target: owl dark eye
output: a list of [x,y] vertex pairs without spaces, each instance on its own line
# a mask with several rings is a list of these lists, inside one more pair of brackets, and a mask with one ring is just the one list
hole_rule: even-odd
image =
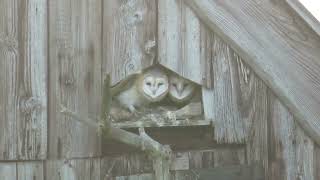
[[158,83],[158,86],[161,86],[165,83]]
[[149,82],[145,83],[149,86],[151,86],[151,83]]
[[186,87],[189,85],[188,83],[184,83],[183,86]]
[[177,86],[177,84],[171,84],[176,88]]

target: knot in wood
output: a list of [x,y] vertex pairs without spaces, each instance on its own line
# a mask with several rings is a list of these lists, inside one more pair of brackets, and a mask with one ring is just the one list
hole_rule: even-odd
[[60,77],[60,81],[63,85],[67,86],[71,86],[75,84],[75,79],[69,75],[63,75]]
[[10,50],[15,51],[17,51],[18,47],[18,42],[15,37],[8,36],[1,34],[0,35],[0,46],[3,46]]
[[30,98],[25,98],[21,100],[20,105],[21,112],[25,114],[30,114],[35,111],[41,109],[42,106],[41,101],[34,97],[28,97]]

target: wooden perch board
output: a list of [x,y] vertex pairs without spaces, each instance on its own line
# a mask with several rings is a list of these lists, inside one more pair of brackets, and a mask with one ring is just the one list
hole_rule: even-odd
[[227,41],[235,50],[271,88],[288,107],[305,131],[320,145],[320,113],[319,109],[320,105],[320,37],[300,18],[298,14],[294,11],[283,1],[252,1],[244,0],[234,1],[228,0],[224,1],[214,0],[184,0],[193,9],[203,22]]

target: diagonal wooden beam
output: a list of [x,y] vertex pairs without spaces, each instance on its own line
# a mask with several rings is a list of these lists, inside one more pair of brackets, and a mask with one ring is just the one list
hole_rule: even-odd
[[319,35],[320,35],[320,23],[317,19],[317,18],[313,16],[299,0],[286,0],[286,1],[291,7],[292,8],[296,11],[307,24]]
[[288,107],[297,120],[308,134],[320,145],[320,38],[316,32],[312,30],[304,20],[292,9],[288,5],[284,0],[279,1],[265,0],[261,1],[245,0],[184,0],[194,11],[201,20],[224,39],[254,70],[260,76]]

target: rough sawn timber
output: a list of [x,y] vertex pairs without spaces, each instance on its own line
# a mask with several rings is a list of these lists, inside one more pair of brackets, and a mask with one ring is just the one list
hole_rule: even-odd
[[200,31],[200,23],[198,19],[191,9],[184,4],[182,0],[162,0],[158,2],[158,59],[159,63],[178,74],[195,82],[199,84],[206,84],[205,77],[202,76],[202,72],[203,65],[201,56]]
[[0,93],[0,160],[30,160],[45,159],[47,150],[47,75],[47,0],[31,0],[27,1],[11,0],[0,1]]
[[[203,26],[201,30],[202,42],[204,44],[203,53],[206,54],[206,64],[212,67],[206,67],[213,72],[211,72],[212,76],[213,88],[203,88],[202,92],[204,112],[206,119],[212,119],[214,127],[214,138],[220,143],[242,143],[247,142],[248,146],[252,146],[253,151],[256,147],[265,146],[267,134],[266,132],[267,120],[267,87],[237,54],[216,34],[208,30]],[[255,156],[266,154],[263,152],[259,153],[255,151]],[[256,148],[261,150],[265,148]]]
[[305,131],[320,145],[320,113],[319,109],[320,105],[320,37],[307,25],[305,21],[283,1],[252,1],[244,0],[234,1],[228,0],[224,1],[214,0],[185,0],[200,18],[204,22],[213,30],[226,40],[253,69],[271,88],[290,110]]
[[132,74],[140,72],[141,70],[150,66],[154,63],[156,56],[156,46],[157,42],[156,31],[156,24],[157,20],[156,15],[157,12],[155,0],[128,0],[124,1],[114,0],[108,0],[103,2],[103,50],[103,65],[102,65],[104,76],[109,73],[111,76],[111,84],[114,85]]
[[266,167],[268,172],[268,179],[272,180],[277,179],[291,180],[292,179],[307,179],[309,180],[318,179],[316,174],[317,172],[317,159],[316,148],[312,139],[307,136],[296,122],[293,116],[283,104],[274,96],[272,92],[270,92],[270,107],[269,132],[268,163],[268,167]]
[[50,158],[80,158],[96,156],[100,155],[100,139],[96,130],[78,122],[69,120],[69,118],[64,116],[59,113],[60,107],[62,105],[73,110],[83,116],[91,116],[98,117],[100,114],[100,106],[102,86],[101,75],[102,17],[101,7],[103,3],[99,0],[58,0],[54,1],[48,1],[49,13],[49,65],[50,69],[49,76],[49,123],[49,149],[48,153]]
[[304,19],[315,32],[319,35],[320,35],[320,23],[318,19],[317,21],[317,18],[313,16],[311,12],[307,10],[307,8],[298,0],[286,0],[287,3],[300,15],[302,19]]

